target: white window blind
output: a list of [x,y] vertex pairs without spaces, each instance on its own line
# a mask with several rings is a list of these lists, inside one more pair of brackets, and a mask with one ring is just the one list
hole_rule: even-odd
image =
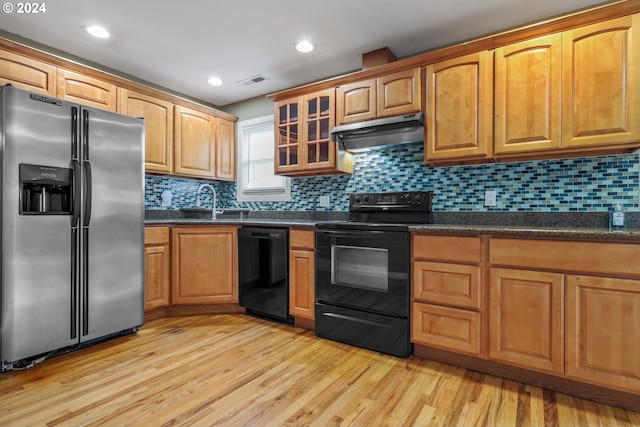
[[272,115],[238,122],[238,171],[237,198],[238,202],[249,201],[290,201],[289,179],[281,176],[274,175],[274,119]]

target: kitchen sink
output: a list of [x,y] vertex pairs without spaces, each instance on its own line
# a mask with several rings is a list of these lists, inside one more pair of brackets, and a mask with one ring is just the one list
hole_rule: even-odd
[[212,215],[212,208],[180,208],[181,216],[188,219],[211,219]]
[[[181,216],[182,218],[191,219],[205,219],[212,220],[212,208],[192,207],[187,207],[185,208],[180,208]],[[218,211],[217,219],[246,219],[250,209],[224,209]]]

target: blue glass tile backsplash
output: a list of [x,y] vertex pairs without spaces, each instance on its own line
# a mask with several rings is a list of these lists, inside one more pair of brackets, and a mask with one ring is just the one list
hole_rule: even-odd
[[[434,190],[433,211],[565,211],[609,211],[618,201],[628,211],[638,211],[639,155],[635,154],[511,163],[501,163],[447,167],[433,167],[423,163],[423,148],[421,143],[354,155],[353,175],[292,178],[291,184],[291,202],[247,203],[236,202],[236,183],[218,182],[212,183],[218,194],[218,208],[248,208],[252,210],[265,210],[320,211],[325,210],[346,211],[348,207],[348,195],[353,192],[370,192],[416,190]],[[173,197],[171,209],[194,206],[197,188],[204,181],[146,175],[145,209],[163,209],[161,195],[164,190],[171,190]],[[484,190],[495,190],[497,194],[497,207],[484,207]],[[319,196],[330,196],[330,207],[319,207]],[[201,198],[203,205],[210,208],[211,196],[208,190]]]

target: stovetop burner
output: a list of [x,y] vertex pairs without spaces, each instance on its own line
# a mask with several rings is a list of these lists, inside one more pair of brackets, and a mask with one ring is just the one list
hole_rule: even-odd
[[406,192],[356,193],[350,194],[349,211],[349,221],[318,224],[317,229],[358,229],[370,231],[408,231],[409,224],[428,224],[432,222],[432,191],[408,191]]

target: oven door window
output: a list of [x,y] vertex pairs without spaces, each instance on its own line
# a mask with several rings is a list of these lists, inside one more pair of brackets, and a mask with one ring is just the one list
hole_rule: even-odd
[[387,293],[389,284],[388,277],[388,250],[381,248],[372,248],[351,246],[333,245],[331,248],[331,284],[336,285],[347,286],[357,288]]
[[316,231],[316,299],[318,303],[365,310],[376,313],[407,317],[409,313],[409,290],[410,250],[409,233],[386,232],[328,231]]

